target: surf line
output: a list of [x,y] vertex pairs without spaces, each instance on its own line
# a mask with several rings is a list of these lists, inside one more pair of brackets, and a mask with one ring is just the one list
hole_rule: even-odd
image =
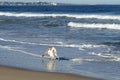
[[[43,57],[42,55],[36,54],[29,52],[21,50],[11,49],[13,51],[19,52],[29,55],[37,57],[46,58],[50,59],[50,57],[49,56],[45,56]],[[72,60],[67,58],[61,57],[60,58],[59,56],[59,60],[63,60],[72,61]],[[58,59],[54,59],[57,60],[58,60]]]
[[28,52],[21,50],[17,50],[13,49],[13,51],[21,52],[22,53],[27,54],[32,56],[41,57],[43,56],[36,54]]
[[[13,48],[6,46],[8,47],[5,46],[3,46],[1,47],[12,51],[23,53],[31,56],[42,58],[45,58],[50,59],[50,57],[49,56],[45,56],[43,57],[42,55],[38,54],[36,54],[29,52],[17,49],[13,49]],[[75,62],[79,62],[79,60],[82,61],[84,59],[79,58],[81,59],[72,58],[60,57],[59,58],[60,61],[63,60]],[[54,59],[57,60],[59,59]]]
[[42,57],[42,55],[36,54],[29,52],[17,49],[14,49],[10,47],[3,46],[3,48],[13,51],[23,53],[29,55],[38,57]]
[[[43,57],[42,55],[29,52],[17,49],[11,48],[13,47],[6,46],[2,46],[0,45],[1,48],[5,48],[5,49],[13,51],[22,53],[32,56],[41,58],[45,58],[50,59],[50,57],[49,56],[45,56]],[[75,62],[88,61],[94,61],[90,59],[76,58],[71,58],[63,57],[59,57],[60,62],[62,60],[63,60]],[[59,59],[54,59],[57,60]]]
[[[45,56],[43,57],[42,55],[36,54],[29,52],[21,50],[10,48],[7,50],[12,50],[13,51],[22,53],[33,56],[42,58],[46,58],[50,59],[50,57],[49,56]],[[59,61],[60,60],[62,60],[73,61],[71,59],[63,57],[59,57]],[[58,60],[58,59],[54,59],[57,60]]]
[[[30,52],[25,51],[16,49],[10,49],[13,51],[19,52],[29,55],[42,58],[47,58],[50,59],[50,57],[49,56],[45,56],[43,57],[43,56],[39,54],[35,54]],[[61,57],[61,59],[62,59],[62,58]]]
[[[20,52],[20,53],[32,56],[40,58],[44,58],[49,59],[51,58],[49,56],[45,56],[43,57],[41,52],[41,56],[40,54],[37,54],[25,51],[17,49],[16,49],[13,47],[8,46],[4,46],[0,45],[0,48],[2,48],[16,52]],[[61,57],[60,55],[59,59],[55,59],[53,60],[64,61],[62,60],[75,62],[90,61],[94,61],[94,59],[89,59],[79,58],[81,57],[77,58],[73,58]]]

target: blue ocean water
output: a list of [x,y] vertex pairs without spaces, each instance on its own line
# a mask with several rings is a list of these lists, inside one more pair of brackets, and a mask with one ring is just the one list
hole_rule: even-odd
[[[82,5],[80,6],[0,6],[0,65],[27,69],[38,71],[45,71],[56,72],[69,73],[86,76],[98,78],[101,78],[109,80],[120,80],[120,6],[118,5]],[[52,61],[48,59],[41,58],[41,56],[48,47],[49,46],[53,46],[57,48],[58,55],[65,58],[71,60]]]

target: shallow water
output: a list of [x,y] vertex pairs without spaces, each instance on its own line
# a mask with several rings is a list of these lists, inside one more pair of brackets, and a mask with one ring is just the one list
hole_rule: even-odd
[[[93,5],[94,9],[89,6],[75,6],[77,12],[73,12],[72,9],[67,12],[70,7],[72,6],[69,6],[63,10],[61,10],[60,6],[50,10],[47,6],[41,8],[48,8],[49,11],[41,10],[39,10],[40,7],[35,8],[38,9],[35,11],[33,6],[33,10],[31,7],[19,7],[20,10],[16,11],[18,7],[9,7],[8,5],[8,9],[6,6],[0,8],[0,65],[7,66],[15,67],[33,70],[38,71],[46,71],[55,72],[70,73],[74,74],[87,76],[92,77],[102,78],[110,80],[118,80],[120,79],[119,75],[120,73],[119,69],[120,63],[120,32],[119,28],[120,22],[119,23],[120,17],[119,12],[114,10],[115,8],[120,6],[111,6],[112,8],[110,12],[106,11],[109,10],[108,6],[94,6]],[[59,56],[70,60],[61,60],[49,61],[51,60],[42,58],[41,56],[48,47],[48,46],[52,46],[56,47]],[[81,7],[84,11],[84,8],[88,8],[90,7],[90,9],[85,11],[86,12],[80,11]],[[104,11],[100,12],[101,9],[104,9]],[[56,9],[59,11],[54,11]],[[29,9],[31,8],[31,12]]]

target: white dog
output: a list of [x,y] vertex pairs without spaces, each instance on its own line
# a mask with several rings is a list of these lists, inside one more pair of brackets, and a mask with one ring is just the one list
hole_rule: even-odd
[[49,47],[42,56],[44,56],[46,54],[50,56],[50,59],[59,59],[58,54],[57,56],[57,51],[55,47]]

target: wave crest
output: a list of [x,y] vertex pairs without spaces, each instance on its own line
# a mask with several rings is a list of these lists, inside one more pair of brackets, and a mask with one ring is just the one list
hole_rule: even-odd
[[103,28],[108,29],[119,29],[120,31],[120,24],[104,24],[96,23],[98,24],[94,23],[90,23],[92,24],[86,23],[81,23],[69,22],[68,25],[69,27],[82,28],[96,28],[105,29]]
[[75,18],[79,19],[80,18],[88,18],[101,19],[115,20],[120,20],[120,16],[119,15],[115,16],[117,15],[103,15],[89,14],[50,14],[36,13],[29,13],[25,12],[27,13],[23,13],[9,12],[0,12],[0,16],[7,16],[20,17],[64,17]]

